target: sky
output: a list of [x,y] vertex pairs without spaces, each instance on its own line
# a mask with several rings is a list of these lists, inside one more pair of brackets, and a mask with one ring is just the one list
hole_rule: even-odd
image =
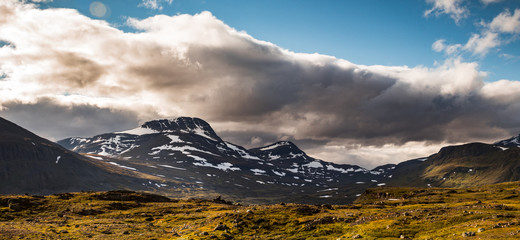
[[443,146],[475,141],[494,142],[520,133],[520,2],[513,0],[475,0],[325,1],[149,0],[81,1],[77,0],[0,0],[0,116],[54,141],[73,136],[87,136],[130,129],[148,120],[181,116],[199,117],[209,122],[223,139],[247,147],[257,147],[281,140],[293,141],[311,156],[333,162],[355,164],[370,168],[378,165],[427,156],[436,152]]

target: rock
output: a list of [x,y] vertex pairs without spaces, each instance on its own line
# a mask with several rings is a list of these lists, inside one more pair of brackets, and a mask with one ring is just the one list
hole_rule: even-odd
[[462,232],[462,237],[466,237],[475,236],[475,232],[464,232],[463,234]]
[[233,236],[230,235],[226,233],[222,233],[221,236],[222,237],[225,239],[233,239]]
[[202,232],[198,235],[205,236],[209,235],[209,233],[205,231],[203,232]]
[[8,207],[13,211],[21,211],[23,210],[23,206],[22,208],[21,205],[17,203],[9,203]]
[[227,230],[230,228],[225,225],[220,223],[221,224],[219,224],[215,227],[214,231],[222,231]]
[[358,239],[363,237],[359,234],[357,234],[351,237],[354,239]]
[[479,228],[477,232],[479,233],[485,231],[485,229],[483,228]]
[[224,200],[221,196],[219,196],[217,197],[211,201],[218,204],[222,204],[233,205],[233,203],[229,201]]
[[122,233],[122,234],[127,235],[131,233],[127,230]]
[[331,204],[324,204],[322,205],[321,206],[321,207],[326,209],[333,210],[333,208]]

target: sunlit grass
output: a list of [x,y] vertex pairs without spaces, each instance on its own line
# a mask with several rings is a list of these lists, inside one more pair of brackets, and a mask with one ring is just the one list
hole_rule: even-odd
[[[398,239],[402,238],[419,239],[462,239],[465,232],[473,232],[479,239],[513,239],[519,237],[520,227],[520,183],[516,182],[465,189],[453,189],[433,188],[429,189],[407,188],[386,188],[370,189],[352,205],[311,205],[287,204],[242,206],[235,204],[224,204],[209,200],[174,200],[166,202],[159,196],[127,192],[99,193],[77,193],[46,196],[0,196],[0,239],[9,239],[197,239],[350,239],[354,236],[359,236],[363,239]],[[107,199],[99,196],[112,196]]]

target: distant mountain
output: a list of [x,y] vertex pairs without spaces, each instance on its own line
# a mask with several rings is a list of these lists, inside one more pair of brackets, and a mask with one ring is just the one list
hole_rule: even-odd
[[497,142],[493,145],[506,148],[519,147],[520,147],[520,133],[518,136],[512,137],[508,139]]
[[[350,202],[367,187],[373,187],[384,182],[387,178],[385,170],[371,171],[355,165],[336,164],[315,159],[307,155],[291,142],[278,142],[261,148],[249,149],[224,141],[218,136],[207,122],[199,118],[179,117],[181,118],[155,120],[144,123],[141,127],[127,131],[103,134],[88,138],[68,138],[57,142],[63,146],[79,153],[95,155],[136,171],[179,181],[190,188],[209,189],[215,192],[237,199],[250,200],[254,202],[269,202],[284,201],[313,203],[320,202]],[[156,189],[167,194],[168,189]],[[177,188],[184,188],[180,184]]]
[[59,145],[36,135],[11,122],[0,117],[0,193],[19,193],[44,194],[60,192],[87,190],[104,190],[129,188],[138,189],[143,189],[141,179],[122,173],[120,169],[111,166],[67,150]]
[[426,158],[407,161],[396,165],[394,169],[390,172],[394,177],[387,183],[392,186],[412,186],[423,187],[427,186],[444,187],[466,187],[505,182],[516,181],[520,181],[520,149],[518,144],[518,137],[514,137],[507,140],[500,141],[494,144],[476,143],[472,143],[461,145],[444,147],[437,153]]

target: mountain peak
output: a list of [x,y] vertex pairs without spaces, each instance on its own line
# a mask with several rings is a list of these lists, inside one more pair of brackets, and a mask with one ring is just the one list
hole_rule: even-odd
[[520,147],[520,134],[517,136],[511,137],[511,138],[494,143],[494,145],[502,147]]
[[295,144],[289,141],[280,141],[273,143],[273,144],[258,148],[258,150],[262,151],[266,151],[283,148],[286,149],[288,148],[291,149],[295,148],[296,149],[299,151],[301,151]]
[[143,129],[148,129],[152,131],[159,132],[169,132],[192,133],[197,134],[215,141],[222,141],[217,135],[209,124],[205,121],[199,118],[185,117],[177,117],[179,118],[167,119],[162,119],[149,121],[145,123],[140,127]]
[[0,140],[5,139],[3,140],[7,140],[15,138],[39,138],[39,137],[25,129],[19,126],[14,123],[0,117]]
[[287,159],[301,158],[306,159],[310,159],[306,154],[293,143],[289,141],[281,141],[273,143],[273,144],[258,148],[251,149],[249,150],[258,154],[264,158],[266,158],[270,160]]

